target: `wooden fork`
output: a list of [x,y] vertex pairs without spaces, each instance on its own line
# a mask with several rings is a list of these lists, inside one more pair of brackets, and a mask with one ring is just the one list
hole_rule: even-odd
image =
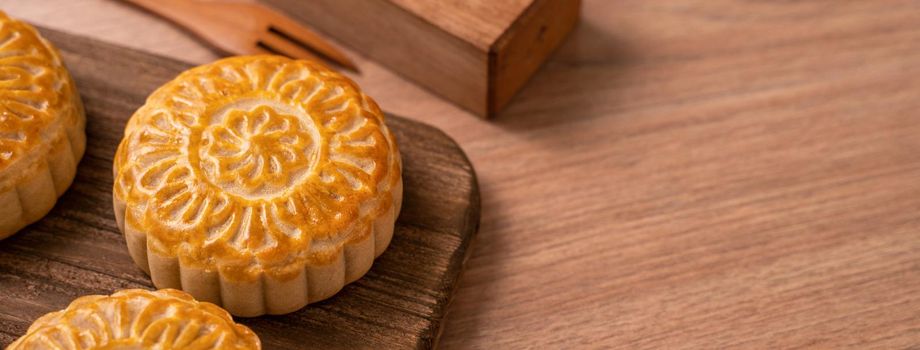
[[295,58],[317,59],[314,51],[329,60],[353,71],[357,71],[357,67],[345,54],[312,31],[287,16],[258,3],[238,1],[158,0],[126,0],[129,2],[163,17],[185,28],[195,35],[208,42],[217,48],[232,54],[280,54]]

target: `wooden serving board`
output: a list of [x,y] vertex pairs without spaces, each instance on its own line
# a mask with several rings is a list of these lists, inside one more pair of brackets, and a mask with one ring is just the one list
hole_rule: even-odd
[[[405,190],[402,210],[391,245],[362,279],[347,286],[336,296],[288,315],[240,319],[261,337],[264,349],[346,348],[430,348],[436,343],[441,323],[479,223],[480,203],[475,172],[463,152],[446,134],[430,126],[397,117],[389,117],[388,124],[396,135],[403,157]],[[128,254],[122,234],[117,230],[111,202],[112,159],[127,120],[153,90],[187,68],[189,64],[51,30],[41,30],[58,47],[75,79],[87,110],[87,149],[73,184],[48,216],[0,243],[0,344],[6,345],[24,333],[33,320],[46,313],[64,308],[76,297],[91,294],[108,294],[123,288],[153,288],[148,276],[135,266]]]

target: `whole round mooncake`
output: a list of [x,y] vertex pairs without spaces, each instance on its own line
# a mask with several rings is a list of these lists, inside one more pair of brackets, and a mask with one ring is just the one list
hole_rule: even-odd
[[85,118],[83,108],[75,86],[56,49],[39,35],[35,29],[26,23],[12,19],[0,11],[0,239],[5,238],[46,215],[73,180],[77,165],[85,149]]
[[66,309],[44,315],[32,324],[26,334],[11,344],[6,350],[37,350],[41,349],[80,350],[126,349],[195,350],[225,349],[230,350],[261,350],[260,340],[248,327],[235,323],[227,312],[214,304],[196,301],[189,295],[181,291],[168,289],[156,291],[132,289],[117,292],[109,296],[96,295],[80,297],[72,302]]
[[287,313],[337,293],[344,285],[362,277],[390,243],[402,196],[399,151],[378,106],[348,79],[317,64],[275,56],[242,56],[222,60],[186,71],[154,92],[129,121],[115,159],[114,203],[116,216],[134,261],[150,275],[157,288],[178,288],[200,300],[212,302],[239,316]]

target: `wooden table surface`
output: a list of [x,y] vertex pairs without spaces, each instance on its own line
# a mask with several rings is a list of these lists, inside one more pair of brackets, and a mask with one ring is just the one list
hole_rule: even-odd
[[[495,121],[483,121],[358,56],[363,73],[354,79],[388,111],[439,126],[460,143],[478,170],[483,202],[481,229],[446,322],[441,345],[445,348],[596,347],[655,348],[842,348],[903,348],[920,346],[920,1],[625,1],[585,0],[581,23],[573,35]],[[213,53],[170,25],[118,2],[105,0],[2,0],[0,6],[10,14],[44,25],[200,63],[216,58]]]

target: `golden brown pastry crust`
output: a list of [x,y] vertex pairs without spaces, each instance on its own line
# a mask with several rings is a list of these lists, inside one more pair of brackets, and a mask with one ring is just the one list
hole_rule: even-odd
[[327,297],[364,274],[389,243],[401,200],[400,157],[395,143],[376,104],[346,78],[315,63],[274,56],[244,56],[225,59],[189,70],[155,91],[129,121],[115,160],[114,202],[116,215],[134,260],[150,274],[157,287],[181,288],[200,299],[220,304],[236,315],[254,316],[266,313],[286,313]]
[[120,349],[124,348],[204,350],[209,349],[247,350],[261,349],[260,340],[248,327],[235,323],[227,312],[215,305],[194,300],[190,295],[181,291],[169,289],[154,291],[133,289],[116,292],[110,296],[95,295],[82,297],[73,301],[66,309],[44,315],[34,322],[26,333],[6,349],[11,350],[66,349],[71,350],[88,349]]
[[12,19],[0,11],[0,240],[44,216],[52,208],[58,197],[70,186],[85,146],[85,116],[76,88],[56,49],[41,37],[34,28],[23,22]]

